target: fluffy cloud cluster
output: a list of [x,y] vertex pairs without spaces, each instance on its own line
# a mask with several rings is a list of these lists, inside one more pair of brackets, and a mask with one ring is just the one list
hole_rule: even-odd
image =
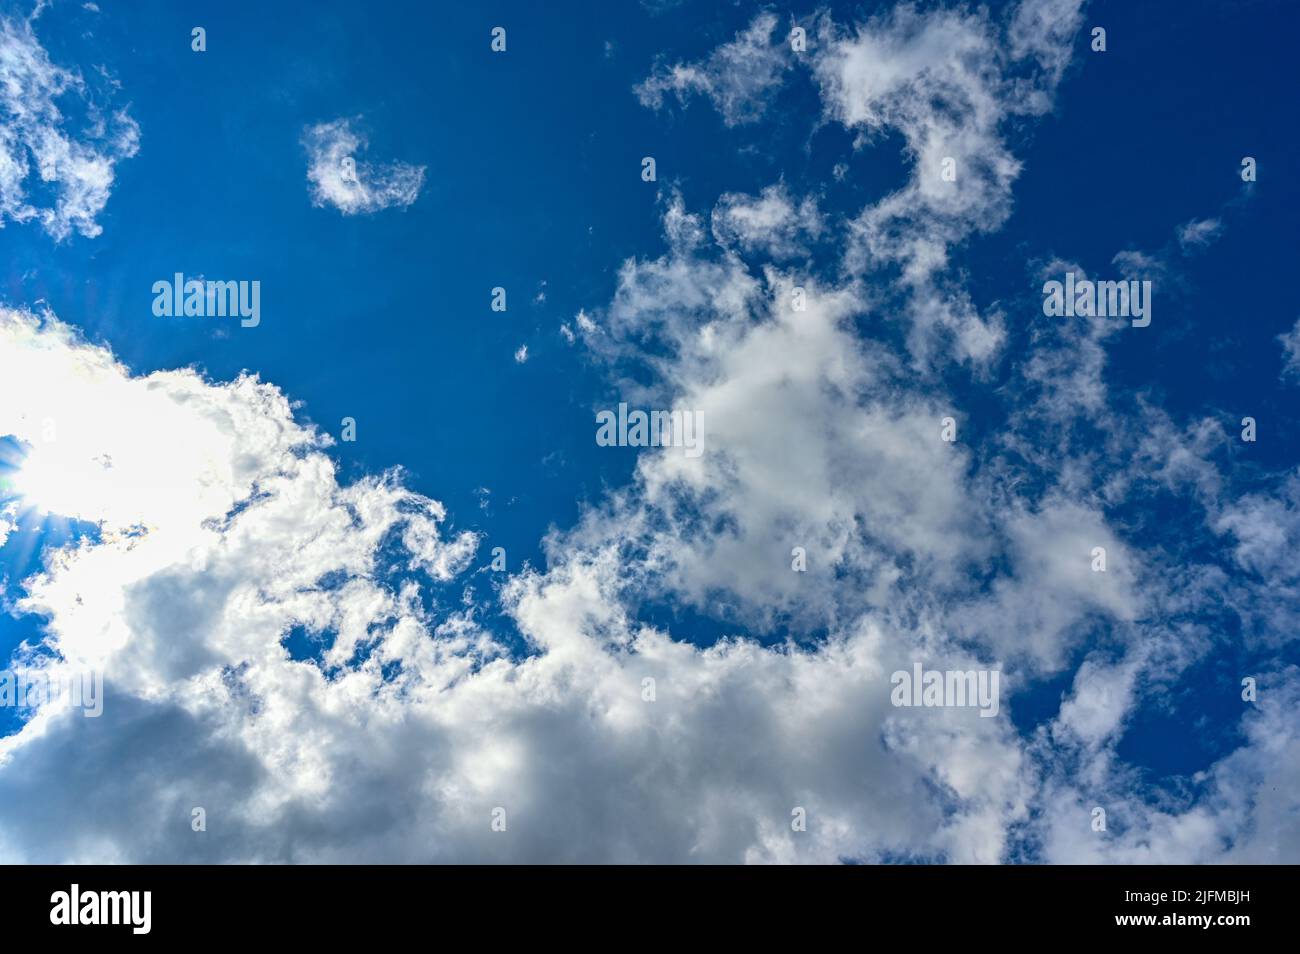
[[350,119],[340,119],[307,127],[303,133],[302,142],[308,156],[307,177],[313,204],[318,207],[329,205],[338,209],[345,215],[369,214],[393,207],[406,207],[416,202],[423,185],[426,168],[401,162],[368,162],[360,157],[369,146],[365,136],[354,129]]
[[[1235,502],[1217,492],[1228,476],[1212,421],[1181,423],[1151,405],[1122,406],[1103,375],[1115,326],[1084,317],[1036,329],[999,392],[1001,418],[983,441],[959,398],[924,370],[996,366],[1003,329],[993,316],[978,316],[946,262],[956,244],[1007,215],[1017,164],[1002,136],[1007,117],[1046,110],[1079,22],[1077,2],[1025,0],[1000,24],[983,13],[901,10],[851,30],[823,20],[810,63],[829,117],[871,138],[886,127],[902,131],[913,166],[904,186],[840,224],[781,182],[752,195],[726,192],[708,214],[664,195],[662,253],[623,262],[614,298],[565,329],[603,365],[622,400],[701,413],[704,454],[647,448],[631,481],[546,540],[547,568],[512,574],[488,603],[467,584],[479,541],[453,529],[442,505],[403,488],[400,472],[341,484],[325,436],[296,420],[283,393],[252,377],[218,384],[187,370],[138,376],[49,316],[0,312],[0,433],[24,442],[29,502],[97,523],[98,533],[54,553],[17,596],[19,609],[45,618],[46,651],[64,664],[103,668],[109,693],[100,719],[50,707],[0,743],[0,857],[44,861],[1062,861],[1296,861],[1297,670],[1280,662],[1261,671],[1259,705],[1242,705],[1241,744],[1182,788],[1152,790],[1117,753],[1130,721],[1228,638],[1207,613],[1235,612],[1253,646],[1273,647],[1296,631],[1297,488],[1289,474]],[[654,72],[641,95],[701,91],[731,124],[748,119],[780,81],[772,15],[765,14],[699,66]],[[890,674],[918,662],[936,670],[1001,669],[1002,717],[983,719],[975,708],[899,709],[890,703]],[[1143,538],[1115,501],[1168,493],[1191,514],[1186,548]],[[643,604],[656,598],[693,609],[722,628],[724,637],[644,623]],[[1058,707],[1025,731],[1012,718],[1046,677],[1070,676]],[[319,133],[321,189],[357,144],[345,127]],[[908,324],[903,336],[863,334],[865,321],[897,314]],[[486,622],[500,606],[526,641],[520,650]],[[948,154],[958,156],[959,195],[929,167]],[[818,242],[843,251],[830,268],[814,269],[808,253]],[[1197,556],[1205,541],[1225,550],[1237,574]],[[1090,826],[1099,803],[1111,816],[1107,838]],[[192,808],[206,809],[207,832],[190,830]],[[1092,571],[1095,547],[1107,552],[1107,573]],[[942,440],[943,420],[951,417],[961,439]]]
[[35,35],[32,22],[0,17],[0,228],[8,220],[16,222],[37,221],[55,240],[64,240],[74,232],[93,238],[103,231],[97,220],[110,197],[117,163],[136,154],[140,129],[124,110],[111,110],[103,104],[111,100],[111,90],[91,89],[91,81],[77,71],[56,65]]
[[[888,634],[866,625],[809,652],[733,640],[704,651],[634,622],[618,598],[624,569],[608,548],[592,548],[547,573],[514,577],[504,597],[534,652],[511,658],[466,610],[430,599],[435,584],[460,572],[475,550],[472,536],[442,533],[443,508],[402,488],[393,475],[341,486],[320,435],[296,423],[282,394],[252,378],[215,385],[186,370],[139,377],[53,319],[6,311],[0,318],[1,430],[29,445],[31,461],[58,454],[59,509],[88,516],[108,502],[99,540],[59,552],[25,588],[20,608],[47,618],[47,648],[72,664],[103,669],[109,689],[104,716],[91,721],[70,710],[46,711],[2,744],[0,845],[11,859],[82,860],[209,859],[824,860],[915,852],[964,860],[996,860],[1003,814],[1020,810],[1009,729],[964,710],[937,720],[898,720],[887,699]],[[296,627],[326,635],[319,658],[294,661],[281,642]],[[967,808],[952,818],[923,797],[937,773]],[[796,843],[787,823],[796,804],[816,814],[816,835]],[[960,770],[972,746],[1002,772]],[[192,806],[204,806],[211,826],[201,839],[188,828]],[[507,835],[490,832],[491,809],[507,809]],[[858,832],[855,818],[878,816],[880,832]],[[51,414],[60,425],[54,443],[42,440]],[[646,702],[646,678],[656,680],[656,701]],[[863,744],[891,724],[886,743]]]

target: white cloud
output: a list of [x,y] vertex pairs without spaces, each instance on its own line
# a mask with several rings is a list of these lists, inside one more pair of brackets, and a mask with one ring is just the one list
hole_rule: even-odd
[[1282,344],[1284,355],[1283,377],[1289,376],[1300,378],[1300,318],[1289,331],[1277,337]]
[[365,161],[362,156],[369,146],[365,136],[353,128],[351,119],[338,120],[306,127],[302,139],[309,161],[307,174],[313,205],[320,207],[331,204],[345,215],[370,214],[392,207],[408,207],[416,201],[423,186],[426,168],[396,161],[385,163]]
[[778,260],[807,254],[807,241],[816,239],[825,229],[814,199],[806,197],[796,205],[783,184],[766,187],[757,197],[729,192],[720,197],[711,215],[712,235],[723,247],[736,247],[746,252],[759,252]]
[[1300,639],[1300,472],[1292,471],[1259,491],[1211,506],[1209,521],[1214,531],[1224,536],[1239,571],[1225,597],[1242,621],[1241,642],[1255,647],[1282,647]]
[[[625,571],[608,547],[583,548],[543,575],[525,571],[507,585],[506,604],[535,649],[529,658],[511,659],[468,610],[428,604],[429,588],[463,570],[477,542],[468,534],[446,537],[444,508],[402,488],[394,475],[339,485],[322,435],[294,421],[286,398],[252,378],[216,385],[187,370],[134,377],[103,349],[85,344],[55,320],[7,312],[0,319],[0,429],[34,445],[52,401],[106,410],[58,430],[60,461],[112,459],[109,469],[79,469],[57,503],[90,519],[104,508],[103,541],[61,551],[25,587],[21,608],[47,617],[47,644],[70,661],[104,668],[110,695],[101,719],[48,711],[0,744],[0,850],[11,860],[433,860],[822,860],[910,851],[969,861],[996,860],[1007,818],[1021,812],[1011,731],[968,710],[918,714],[889,706],[887,678],[907,649],[866,623],[811,652],[734,640],[703,650],[632,622],[619,597]],[[335,634],[319,663],[292,661],[279,642],[294,626]],[[808,838],[796,838],[788,823],[797,804],[813,818]],[[210,830],[199,840],[187,826],[193,806],[206,807]],[[489,832],[490,810],[500,804],[509,812],[509,836]],[[92,784],[102,812],[69,810]],[[646,677],[657,680],[656,701],[642,700]],[[179,754],[160,763],[146,756],[160,747]],[[943,805],[929,794],[936,778],[946,793]],[[390,578],[393,555],[407,568]],[[146,481],[147,464],[165,468]]]
[[[1141,780],[1117,761],[1110,747],[1083,756],[1074,772],[1065,775],[1064,743],[1058,737],[1041,797],[1042,813],[1032,827],[1042,842],[1044,860],[1053,863],[1126,864],[1286,864],[1300,857],[1300,827],[1295,818],[1300,809],[1295,793],[1300,780],[1300,738],[1293,712],[1300,699],[1300,672],[1292,667],[1264,675],[1258,705],[1242,702],[1244,744],[1191,779],[1195,790],[1205,793],[1194,799],[1184,793],[1154,798],[1142,791]],[[1094,831],[1092,823],[1096,808],[1105,810],[1106,831]]]
[[1300,581],[1300,566],[1292,561],[1300,550],[1300,475],[1293,475],[1276,494],[1250,494],[1234,502],[1219,515],[1215,529],[1222,533],[1231,533],[1237,542],[1234,551],[1235,559],[1243,568],[1277,581]]
[[657,64],[651,74],[634,89],[642,105],[656,109],[661,108],[666,94],[673,93],[684,105],[692,94],[705,95],[730,127],[757,121],[766,111],[768,96],[780,86],[791,55],[789,47],[773,37],[778,21],[775,13],[763,12],[756,16],[750,26],[731,41],[721,45],[704,60],[697,63]]
[[[1025,0],[1004,32],[984,11],[939,10],[923,13],[907,4],[848,32],[823,16],[813,67],[828,118],[860,133],[862,145],[890,129],[901,132],[913,170],[905,185],[862,211],[855,221],[845,264],[859,274],[897,265],[903,273],[896,289],[911,324],[907,342],[914,361],[921,369],[936,366],[945,352],[976,368],[986,367],[999,355],[1005,334],[999,314],[981,316],[965,291],[942,279],[952,248],[973,234],[997,229],[1011,212],[1011,187],[1022,167],[1006,146],[1004,127],[1013,117],[1044,112],[1066,62],[1078,20],[1079,0]],[[1016,62],[1032,55],[1039,69],[1025,76]]]
[[[668,391],[642,396],[624,386],[623,397],[702,413],[707,453],[695,460],[671,453],[643,456],[639,464],[649,513],[621,513],[607,522],[627,535],[645,531],[650,560],[685,597],[706,608],[721,586],[738,609],[757,614],[756,624],[797,605],[806,625],[816,626],[835,603],[835,568],[858,575],[854,610],[866,599],[887,601],[890,580],[898,571],[889,555],[900,552],[952,571],[952,561],[980,551],[979,514],[964,508],[961,473],[967,461],[962,450],[938,439],[946,406],[897,386],[887,353],[856,341],[849,319],[861,305],[851,292],[808,285],[805,310],[791,308],[792,281],[772,269],[757,280],[733,257],[713,262],[696,243],[700,236],[676,201],[666,210],[667,227],[682,236],[660,260],[625,263],[607,319],[586,340],[599,353],[633,355],[647,337],[673,357],[655,364]],[[790,549],[804,546],[818,569],[802,577],[790,571]],[[727,528],[684,546],[697,523]]]
[[1012,58],[1016,60],[1033,57],[1043,72],[1047,82],[1018,84],[1018,92],[1032,99],[1032,111],[1041,112],[1049,108],[1048,90],[1059,82],[1072,60],[1072,43],[1082,20],[1083,3],[1079,0],[1024,0],[1013,9],[1007,30]]
[[[500,602],[528,645],[516,652],[486,622],[493,612],[460,583],[481,543],[393,473],[340,484],[325,435],[296,420],[285,395],[252,377],[215,384],[188,370],[137,376],[54,321],[0,313],[0,433],[20,436],[53,479],[34,483],[53,508],[102,523],[102,539],[57,552],[22,588],[20,607],[45,617],[49,649],[107,670],[110,693],[102,719],[46,711],[0,745],[0,857],[44,861],[811,861],[917,859],[994,863],[1035,847],[1049,861],[1295,859],[1295,791],[1264,784],[1272,757],[1295,763],[1295,673],[1271,672],[1259,709],[1243,709],[1246,744],[1205,771],[1197,795],[1146,791],[1115,752],[1135,711],[1206,654],[1216,637],[1185,621],[1206,605],[1239,607],[1264,594],[1276,620],[1294,603],[1294,486],[1219,504],[1213,428],[1144,407],[1138,421],[1119,414],[1103,377],[1109,328],[1097,322],[1041,324],[1006,388],[1006,432],[977,442],[978,422],[930,371],[948,354],[978,369],[994,362],[1006,331],[998,308],[982,316],[946,260],[955,245],[1005,217],[1018,165],[1002,140],[1005,118],[1045,109],[1079,18],[1075,2],[1030,0],[1003,27],[982,13],[903,10],[848,33],[825,23],[815,67],[829,114],[869,138],[887,126],[901,130],[916,166],[904,186],[854,219],[843,265],[827,279],[797,261],[807,241],[846,237],[785,185],[719,198],[709,230],[676,193],[664,199],[664,253],[623,262],[612,301],[560,329],[602,361],[621,400],[701,413],[704,453],[694,459],[666,447],[639,451],[634,477],[545,540],[547,565],[505,578]],[[1146,481],[1201,503],[1209,531],[1231,538],[1243,580],[1180,560],[1109,516],[1109,502]],[[729,123],[753,116],[783,67],[761,66],[774,25],[761,16],[733,45],[658,90],[710,95]],[[983,719],[972,709],[897,709],[889,703],[889,674],[919,661],[930,669],[1001,669],[1003,718]],[[1024,688],[1076,664],[1057,716],[1023,737],[1011,721]],[[724,635],[638,621],[649,599],[700,610]],[[928,180],[930,159],[956,148],[961,196]],[[910,322],[902,341],[861,333],[861,322],[896,312]],[[293,661],[280,641],[296,629],[320,639],[320,659]],[[1107,430],[1105,454],[1071,436],[1082,421]],[[1112,805],[1112,840],[1092,833],[1090,808]],[[872,254],[901,267],[902,279],[880,278]],[[210,817],[202,838],[188,829],[192,806]],[[40,443],[44,417],[58,419],[58,443]],[[808,831],[791,831],[792,808],[807,809]],[[1107,549],[1106,573],[1091,570],[1094,546]],[[488,826],[496,806],[507,810],[507,832]],[[75,810],[93,787],[99,812]],[[806,551],[806,571],[792,569],[792,548]],[[939,436],[950,415],[959,439]]]
[[1221,233],[1224,227],[1222,221],[1216,218],[1192,220],[1179,227],[1177,231],[1178,242],[1185,253],[1203,248],[1213,243]]
[[[916,280],[944,265],[947,247],[976,229],[990,229],[1002,223],[1010,208],[1010,186],[1021,167],[1008,151],[999,130],[1001,123],[1024,106],[1008,98],[1002,71],[1002,45],[985,16],[942,10],[926,16],[907,5],[848,34],[824,20],[814,66],[828,116],[847,127],[875,135],[890,127],[901,131],[914,169],[906,187],[864,211],[857,226],[863,255],[902,262]],[[953,158],[956,181],[944,181],[943,161]]]
[[[103,232],[97,219],[111,195],[117,162],[137,154],[140,129],[124,110],[107,111],[97,103],[100,98],[79,71],[55,65],[35,34],[30,21],[19,22],[0,17],[0,227],[7,220],[22,223],[37,220],[54,240],[66,240],[74,231],[89,239]],[[73,112],[82,114],[80,125],[71,117]]]

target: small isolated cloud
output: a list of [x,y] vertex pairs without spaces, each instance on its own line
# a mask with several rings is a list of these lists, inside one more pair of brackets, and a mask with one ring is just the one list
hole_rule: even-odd
[[378,163],[364,161],[361,156],[369,146],[363,133],[355,131],[349,118],[310,126],[304,130],[302,141],[309,158],[307,177],[314,207],[332,205],[345,215],[370,214],[395,206],[406,207],[414,203],[422,188],[427,167],[400,162]]
[[1297,320],[1296,324],[1287,332],[1277,337],[1283,346],[1285,361],[1283,371],[1283,377],[1288,377],[1300,379],[1300,320]]
[[[1214,216],[1190,220],[1174,228],[1171,238],[1159,249],[1151,251],[1130,248],[1122,250],[1114,256],[1112,262],[1127,280],[1151,280],[1160,284],[1163,292],[1187,293],[1191,287],[1191,274],[1188,261],[1217,241],[1228,227],[1224,217]],[[1229,203],[1226,208],[1230,212],[1233,204]]]
[[1207,219],[1193,220],[1179,227],[1177,234],[1179,245],[1185,253],[1206,247],[1214,242],[1222,232],[1223,224],[1217,217]]
[[0,18],[0,228],[9,220],[22,223],[36,221],[58,242],[67,239],[74,231],[91,239],[103,231],[96,219],[108,201],[115,178],[115,165],[138,152],[139,126],[122,110],[108,111],[103,104],[111,99],[114,85],[101,74],[102,88],[93,89],[79,71],[55,65],[33,31],[31,20],[23,22]]
[[525,344],[519,347],[514,353],[514,359],[516,363],[523,364],[528,360],[529,355],[528,350],[528,346]]

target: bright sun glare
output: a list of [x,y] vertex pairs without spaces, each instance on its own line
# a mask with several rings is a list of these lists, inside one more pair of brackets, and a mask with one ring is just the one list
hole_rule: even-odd
[[76,515],[84,501],[87,483],[95,478],[94,471],[101,469],[94,462],[70,460],[55,452],[49,446],[33,449],[22,461],[9,478],[10,493],[20,499],[20,505],[42,514]]

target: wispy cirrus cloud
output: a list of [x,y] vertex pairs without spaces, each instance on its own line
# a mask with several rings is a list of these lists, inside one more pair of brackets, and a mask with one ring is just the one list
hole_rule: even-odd
[[94,77],[54,63],[34,32],[33,18],[23,21],[0,17],[0,228],[7,220],[19,223],[38,222],[55,241],[67,240],[74,232],[91,239],[103,232],[98,220],[113,190],[116,164],[137,154],[140,128],[124,109],[107,106],[114,96],[110,85],[92,89]]
[[1288,331],[1278,337],[1283,349],[1283,376],[1300,379],[1300,318],[1295,325]]
[[790,65],[790,50],[772,39],[778,23],[775,13],[765,12],[755,17],[751,25],[729,42],[721,45],[703,60],[695,63],[657,64],[650,75],[634,89],[642,105],[660,109],[667,94],[673,94],[682,105],[696,94],[709,99],[728,125],[741,125],[758,121],[765,112],[770,94],[780,86],[783,74]]
[[1217,218],[1191,220],[1178,228],[1177,233],[1177,239],[1184,252],[1188,252],[1206,247],[1213,243],[1220,235],[1224,226],[1222,221]]
[[423,185],[426,167],[398,161],[384,162],[368,162],[361,156],[369,148],[366,135],[354,128],[354,120],[344,118],[307,127],[302,134],[302,142],[308,156],[307,177],[313,204],[318,207],[333,206],[345,215],[370,214],[394,207],[408,207],[417,200]]

